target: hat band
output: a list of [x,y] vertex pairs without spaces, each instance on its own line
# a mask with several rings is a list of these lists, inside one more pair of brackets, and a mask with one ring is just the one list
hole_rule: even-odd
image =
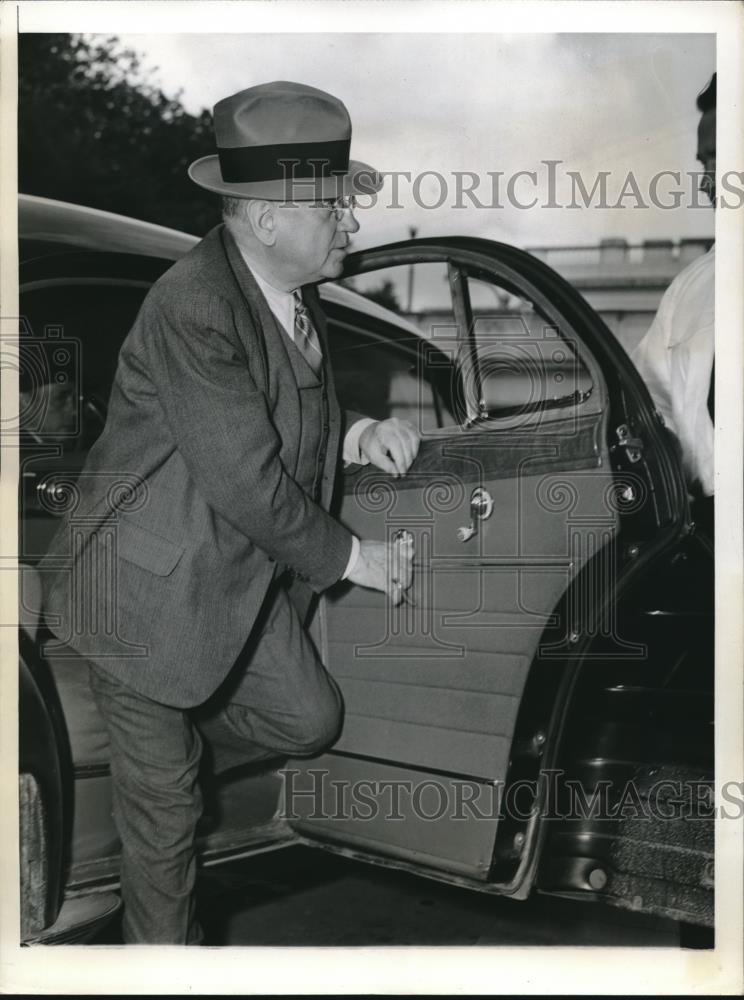
[[280,180],[309,179],[317,180],[347,173],[349,164],[350,139],[311,143],[283,144],[217,149],[223,182],[231,183],[247,183]]

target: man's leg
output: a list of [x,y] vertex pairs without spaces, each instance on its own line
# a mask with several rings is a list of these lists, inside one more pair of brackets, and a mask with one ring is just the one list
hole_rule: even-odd
[[311,755],[318,752],[334,741],[340,732],[343,704],[338,686],[322,665],[285,588],[276,582],[270,593],[264,615],[228,682],[229,692],[219,691],[217,701],[196,714],[198,724],[210,747],[215,774],[236,765],[279,756]]
[[195,916],[194,894],[195,872],[194,834],[203,804],[197,779],[202,747],[200,737],[185,711],[162,705],[135,692],[98,668],[91,666],[89,683],[110,735],[114,817],[122,844],[121,877],[124,939],[126,943],[171,944],[199,944],[203,935]]

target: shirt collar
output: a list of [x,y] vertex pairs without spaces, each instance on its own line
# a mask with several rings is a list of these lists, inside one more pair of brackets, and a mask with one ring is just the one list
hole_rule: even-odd
[[249,269],[266,300],[274,316],[289,335],[292,336],[294,328],[295,312],[295,304],[292,292],[281,290],[272,285],[267,279],[258,274],[254,267],[248,260],[244,254],[240,251],[246,265]]

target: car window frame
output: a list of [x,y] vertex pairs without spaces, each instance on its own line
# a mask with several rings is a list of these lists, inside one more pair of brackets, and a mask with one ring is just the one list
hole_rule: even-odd
[[[586,337],[581,335],[564,309],[550,299],[539,283],[540,270],[546,272],[586,308],[590,309],[575,289],[546,265],[525,251],[492,241],[461,237],[436,240],[411,240],[359,251],[347,258],[344,278],[395,266],[419,263],[446,263],[451,278],[450,289],[455,316],[460,332],[461,349],[458,353],[460,366],[465,365],[470,378],[462,378],[465,397],[465,412],[460,429],[527,427],[539,421],[607,411],[609,404],[609,390],[603,370]],[[485,415],[481,407],[481,368],[477,355],[467,283],[462,280],[471,269],[479,274],[473,276],[493,283],[531,301],[539,312],[561,331],[561,339],[575,342],[581,348],[580,359],[590,376],[593,388],[588,396],[558,407],[541,407],[530,413],[522,411],[505,415]],[[516,267],[503,258],[513,256],[521,267]],[[525,272],[528,266],[536,272],[534,278]]]

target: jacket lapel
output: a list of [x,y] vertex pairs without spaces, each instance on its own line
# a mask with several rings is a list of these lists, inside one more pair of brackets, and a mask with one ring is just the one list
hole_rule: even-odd
[[[217,244],[222,263],[227,262],[230,279],[238,289],[251,317],[253,327],[258,333],[258,352],[263,369],[266,389],[270,387],[270,374],[279,368],[292,373],[292,377],[296,382],[298,363],[293,366],[289,351],[294,351],[302,365],[303,377],[308,379],[308,384],[319,385],[319,379],[279,325],[227,227],[222,225],[205,237],[205,241],[219,238]],[[325,320],[316,285],[303,286],[302,294],[318,333],[323,353],[323,373],[329,408],[329,432],[326,463],[327,482],[323,490],[324,505],[329,506],[340,441],[340,415],[331,368]],[[239,328],[238,332],[250,358],[256,354],[257,344],[245,337],[245,331]]]
[[[221,248],[232,278],[250,315],[253,328],[258,333],[255,338],[246,336],[247,330],[239,323],[237,330],[250,358],[257,354],[263,370],[265,388],[268,390],[270,380],[269,345],[282,349],[281,339],[287,339],[280,329],[278,323],[265,298],[243,258],[228,228],[224,225],[220,228]],[[283,350],[285,360],[289,363]]]
[[[300,387],[320,384],[321,379],[313,370],[286,332],[281,327],[250,270],[246,264],[234,239],[228,228],[222,226],[222,241],[226,258],[234,279],[250,312],[255,328],[263,333],[262,342],[264,362],[269,369],[269,354],[279,355],[282,361],[291,366]],[[327,363],[326,346],[321,338],[323,353],[323,367],[325,372]],[[318,328],[315,314],[311,311],[312,318]]]

